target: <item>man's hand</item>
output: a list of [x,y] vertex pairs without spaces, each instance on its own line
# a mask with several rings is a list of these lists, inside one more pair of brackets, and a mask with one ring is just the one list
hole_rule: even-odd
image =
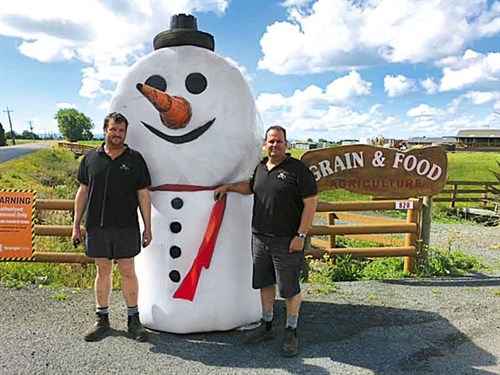
[[82,243],[82,236],[81,231],[79,226],[73,226],[71,238],[73,243],[75,247],[80,243]]
[[304,240],[302,240],[296,236],[294,236],[292,240],[291,240],[289,252],[292,253],[299,252],[303,251],[304,245]]
[[230,184],[222,185],[218,187],[214,190],[214,199],[217,201],[221,199],[229,192],[234,192],[247,195],[253,193],[251,189],[249,180],[246,180]]
[[146,247],[151,243],[152,239],[152,233],[150,229],[145,229],[142,234],[142,245],[144,249]]
[[214,200],[218,201],[219,200],[223,198],[227,193],[229,189],[229,185],[224,185],[217,187],[214,191]]

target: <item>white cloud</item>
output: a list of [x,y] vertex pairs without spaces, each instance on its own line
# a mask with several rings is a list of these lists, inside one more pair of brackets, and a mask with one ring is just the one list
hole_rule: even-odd
[[281,5],[284,7],[300,6],[304,6],[310,3],[315,0],[285,0]]
[[268,26],[260,42],[263,54],[258,67],[279,74],[297,74],[316,73],[333,70],[361,67],[383,61],[397,63],[408,62],[415,63],[431,61],[461,52],[468,43],[481,37],[495,35],[500,32],[500,6],[498,2],[489,5],[486,0],[471,1],[405,0],[350,1],[346,0],[318,0],[307,9],[302,1],[287,1],[289,18],[285,21],[274,23]]
[[463,95],[453,99],[448,105],[447,110],[448,113],[453,114],[458,110],[462,103],[464,99],[464,97]]
[[116,82],[122,77],[128,65],[142,55],[149,52],[145,49],[156,33],[167,28],[167,22],[172,14],[179,13],[208,12],[223,13],[229,4],[229,0],[194,0],[160,1],[144,0],[140,1],[52,0],[48,3],[41,1],[18,0],[2,2],[2,17],[0,17],[0,35],[22,39],[18,49],[22,54],[42,62],[51,62],[75,60],[85,63],[88,67],[82,70],[82,86],[80,93],[83,97],[93,98],[112,93],[106,88],[106,82]]
[[65,109],[69,108],[76,109],[77,107],[77,105],[75,104],[64,102],[58,102],[60,103],[56,103],[56,108],[61,109]]
[[379,112],[382,107],[379,103],[370,106],[366,111],[356,108],[356,98],[371,94],[371,83],[363,80],[358,72],[352,71],[349,74],[339,77],[328,84],[324,89],[313,84],[302,90],[297,90],[287,97],[281,94],[263,93],[259,95],[256,101],[258,109],[265,123],[278,123],[288,128],[291,139],[297,134],[305,134],[309,132],[314,132],[314,138],[323,137],[331,137],[327,132],[335,132],[337,136],[352,138],[356,133],[356,137],[366,137],[386,126],[386,114]]
[[487,92],[471,91],[467,93],[466,92],[466,97],[470,99],[474,104],[479,105],[492,101],[500,99],[500,91],[492,92]]
[[[474,101],[479,103],[491,98],[488,93],[470,92],[460,96],[443,108],[423,103],[410,108],[402,118],[396,114],[386,111],[383,105],[377,103],[365,108],[355,100],[347,100],[343,102],[330,101],[326,94],[326,89],[312,85],[303,90],[298,90],[289,96],[278,94],[262,93],[257,99],[257,106],[265,124],[279,124],[286,127],[290,139],[323,138],[334,140],[350,138],[364,139],[381,134],[387,137],[438,136],[446,136],[455,135],[459,129],[481,127],[500,121],[490,116],[482,117],[471,110],[471,106],[475,106]],[[494,103],[496,94],[492,94],[492,100],[480,105]],[[454,113],[449,110],[454,101],[456,106]],[[463,106],[468,103],[468,107]]]
[[287,102],[287,98],[280,94],[262,93],[257,97],[256,104],[257,108],[262,112],[266,112],[274,109],[286,106]]
[[82,70],[83,74],[82,82],[82,86],[79,92],[80,96],[90,98],[92,99],[98,97],[105,95],[111,95],[113,91],[104,89],[103,80],[99,79],[99,75],[95,68],[86,68]]
[[330,83],[326,88],[326,93],[328,97],[335,101],[344,101],[350,98],[357,96],[369,95],[371,93],[371,89],[372,83],[367,81],[363,81],[359,73],[355,71],[351,71],[348,75],[339,78]]
[[496,110],[500,99],[500,91],[470,91],[453,99],[448,105],[447,112],[452,114],[456,113],[459,108],[464,108],[464,112],[470,110],[470,103],[479,106],[492,102],[493,109]]
[[500,53],[495,52],[486,54],[482,54],[468,49],[461,57],[450,57],[440,61],[439,65],[443,66],[443,76],[440,83],[439,90],[444,91],[458,90],[474,85],[485,84],[496,85],[497,88],[500,83]]
[[436,116],[440,116],[444,113],[443,112],[442,110],[438,108],[432,107],[424,103],[416,107],[410,109],[407,113],[408,116],[413,117],[421,117]]
[[328,105],[349,103],[353,98],[371,94],[371,82],[364,81],[357,72],[351,71],[349,74],[338,78],[329,83],[324,90],[318,86],[312,85],[303,90],[296,90],[291,96],[286,97],[281,94],[262,93],[258,96],[256,101],[259,111],[263,112],[283,109],[292,114],[292,116],[301,113],[310,113],[322,114],[326,113]]
[[384,79],[384,89],[387,93],[389,97],[395,97],[403,95],[409,91],[415,88],[414,81],[402,75],[394,76],[386,75]]
[[98,108],[102,110],[106,110],[107,111],[110,105],[110,102],[109,101],[106,101],[102,102],[102,103],[98,105]]
[[438,90],[439,89],[439,85],[435,83],[434,79],[431,77],[425,79],[420,81],[421,86],[425,89],[428,94],[435,94]]

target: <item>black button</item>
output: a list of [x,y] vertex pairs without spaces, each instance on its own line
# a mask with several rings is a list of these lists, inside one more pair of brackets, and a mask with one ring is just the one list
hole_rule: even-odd
[[170,279],[174,282],[179,282],[180,280],[180,273],[178,271],[174,270],[175,271],[171,271],[169,274]]
[[174,198],[171,202],[171,204],[174,209],[178,209],[182,208],[183,204],[183,200],[182,199],[177,197],[178,198]]
[[181,253],[181,249],[177,246],[172,246],[170,249],[170,255],[172,258],[176,258],[180,257]]
[[182,225],[178,222],[173,222],[170,224],[170,228],[173,233],[179,233],[182,229]]

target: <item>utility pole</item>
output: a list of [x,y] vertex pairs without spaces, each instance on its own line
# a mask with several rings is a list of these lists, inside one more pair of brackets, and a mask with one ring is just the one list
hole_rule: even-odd
[[33,127],[32,122],[30,119],[29,121],[27,121],[29,125],[30,130],[32,139],[34,139]]
[[7,110],[2,112],[6,112],[8,115],[9,122],[10,126],[11,133],[13,144],[14,145],[16,145],[15,140],[15,134],[13,130],[10,114],[10,112],[13,112],[13,110],[9,110],[8,106],[7,105]]

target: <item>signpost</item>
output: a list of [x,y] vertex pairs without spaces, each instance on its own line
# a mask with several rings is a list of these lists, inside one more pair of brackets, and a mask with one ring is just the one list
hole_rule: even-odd
[[28,260],[32,258],[34,249],[34,213],[36,198],[36,192],[29,190],[0,189],[0,260]]
[[[319,191],[342,189],[352,192],[382,197],[400,198],[423,197],[424,205],[422,212],[421,225],[422,245],[420,251],[420,259],[426,262],[430,236],[432,196],[440,193],[444,188],[446,182],[447,164],[447,157],[445,149],[439,145],[406,151],[377,147],[369,145],[351,145],[347,146],[308,151],[302,155],[301,160],[314,173]],[[396,202],[395,210],[413,210],[412,205],[407,202]]]
[[442,191],[446,183],[447,161],[446,151],[441,146],[433,146],[407,151],[402,151],[366,145],[351,145],[340,147],[309,151],[303,154],[301,159],[309,168],[315,176],[319,191],[342,189],[357,193],[390,197],[410,197],[435,195]]

